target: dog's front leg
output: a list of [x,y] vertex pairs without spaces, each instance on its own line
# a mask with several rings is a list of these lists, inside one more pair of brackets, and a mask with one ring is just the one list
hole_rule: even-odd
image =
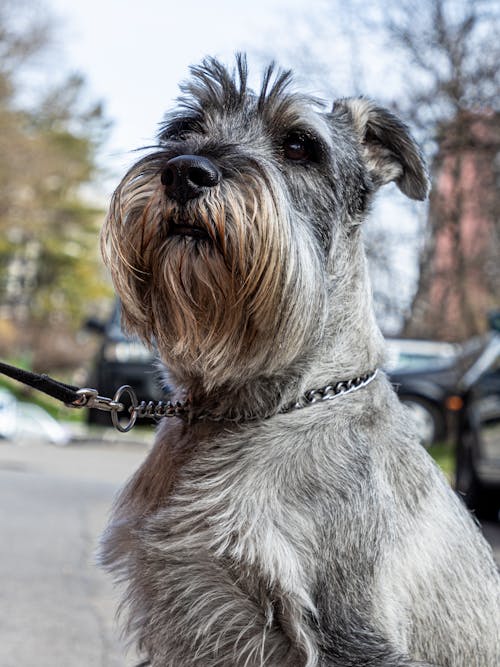
[[233,564],[216,560],[210,553],[193,548],[196,537],[185,535],[175,547],[152,540],[150,535],[140,556],[134,588],[136,607],[132,612],[136,619],[131,622],[139,629],[139,643],[148,651],[153,667],[264,667],[312,667],[316,662],[308,662],[303,650],[293,645],[280,618],[280,613],[263,586],[261,595],[249,595],[246,583],[232,574]]

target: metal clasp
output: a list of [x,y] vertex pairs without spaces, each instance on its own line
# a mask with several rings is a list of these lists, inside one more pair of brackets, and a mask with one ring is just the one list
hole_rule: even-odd
[[119,412],[124,410],[124,405],[116,401],[105,397],[99,396],[97,390],[90,388],[82,388],[76,392],[79,397],[71,405],[71,407],[82,408],[82,407],[98,409],[102,411],[117,411]]
[[[99,396],[97,390],[90,388],[82,388],[77,391],[78,398],[69,407],[96,409],[111,413],[111,419],[114,427],[121,432],[127,432],[133,428],[137,419],[137,413],[138,401],[134,390],[128,385],[123,385],[117,391],[112,399],[105,397]],[[124,394],[128,394],[130,399],[131,405],[128,411],[130,415],[128,422],[123,425],[119,420],[118,414],[125,411],[125,406],[120,400]]]

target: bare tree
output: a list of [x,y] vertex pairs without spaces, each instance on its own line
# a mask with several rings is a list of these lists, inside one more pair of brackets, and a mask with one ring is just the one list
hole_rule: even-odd
[[405,95],[398,104],[425,140],[428,154],[432,156],[431,169],[434,187],[430,202],[428,227],[419,262],[419,277],[411,309],[404,326],[405,335],[461,340],[485,331],[487,310],[500,306],[500,243],[500,202],[498,194],[500,143],[500,8],[498,3],[485,0],[399,0],[385,4],[385,14],[379,18],[399,59],[407,67]]

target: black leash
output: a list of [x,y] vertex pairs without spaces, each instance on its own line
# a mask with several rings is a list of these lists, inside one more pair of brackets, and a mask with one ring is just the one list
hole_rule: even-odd
[[31,387],[48,395],[67,404],[72,404],[79,399],[79,388],[74,386],[65,384],[55,380],[44,374],[38,374],[31,372],[0,362],[0,373]]
[[[0,373],[35,389],[64,403],[67,407],[76,408],[87,408],[110,412],[113,425],[122,432],[128,432],[135,424],[138,416],[150,416],[144,414],[140,411],[150,405],[143,402],[139,404],[132,388],[126,385],[119,388],[113,399],[99,396],[97,390],[89,388],[81,388],[60,382],[44,374],[38,374],[7,364],[0,362]],[[132,405],[128,410],[130,416],[125,426],[118,421],[118,413],[126,411],[126,407],[120,400],[124,394],[128,394]]]

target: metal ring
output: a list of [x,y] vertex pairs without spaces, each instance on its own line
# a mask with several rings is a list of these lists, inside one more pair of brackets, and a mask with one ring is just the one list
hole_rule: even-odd
[[137,420],[137,411],[138,401],[135,393],[131,386],[127,385],[122,385],[117,391],[114,396],[113,401],[120,404],[120,400],[123,394],[128,394],[131,401],[131,406],[129,410],[130,414],[129,421],[123,426],[119,421],[118,414],[118,410],[113,410],[111,413],[111,417],[113,425],[117,430],[124,433],[130,431],[134,426]]

